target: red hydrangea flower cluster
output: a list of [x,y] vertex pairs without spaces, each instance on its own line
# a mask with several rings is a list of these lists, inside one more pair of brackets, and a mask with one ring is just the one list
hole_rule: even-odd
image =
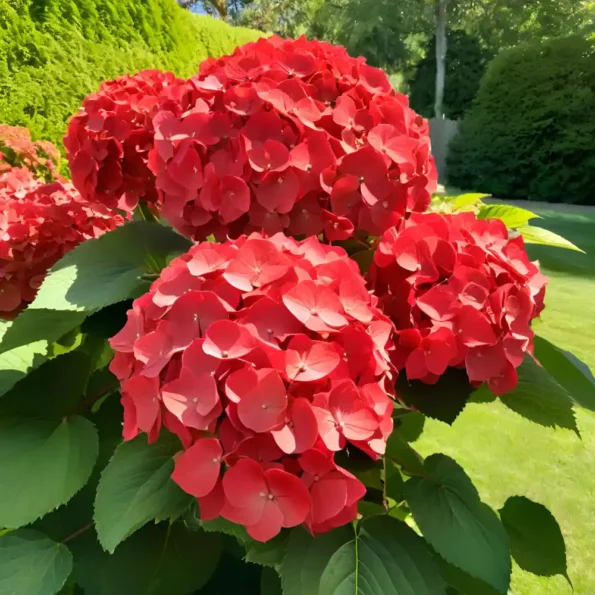
[[[349,239],[358,229],[377,236],[399,221],[406,211],[426,211],[436,184],[436,172],[430,150],[428,123],[409,108],[406,96],[395,93],[383,71],[366,65],[363,58],[352,59],[342,47],[303,38],[293,41],[274,37],[241,46],[233,55],[202,63],[200,73],[176,91],[184,100],[175,108],[151,95],[151,110],[140,110],[143,90],[120,101],[109,101],[105,94],[86,100],[82,114],[74,119],[66,140],[74,182],[85,196],[107,197],[132,194],[131,207],[140,196],[154,203],[155,189],[147,168],[154,174],[162,215],[186,236],[200,240],[212,235],[222,240],[260,229],[270,235],[282,231],[295,236],[324,234],[329,241]],[[143,142],[122,140],[130,133],[132,116],[135,130]],[[129,191],[130,184],[139,178],[142,182]],[[131,168],[127,161],[139,164]]]
[[172,478],[187,492],[198,498],[202,520],[222,517],[245,526],[252,537],[265,542],[282,529],[304,523],[315,534],[352,521],[366,489],[361,482],[334,462],[334,455],[349,443],[375,458],[382,454],[392,426],[393,403],[389,397],[393,369],[389,357],[392,324],[377,310],[374,297],[369,293],[355,263],[340,248],[323,245],[314,237],[299,242],[278,234],[269,239],[257,234],[220,244],[203,242],[169,264],[148,293],[135,301],[125,326],[110,342],[116,353],[110,369],[122,382],[125,440],[143,431],[154,441],[163,425],[177,434],[186,449],[177,460]]
[[399,370],[405,369],[408,379],[419,379],[427,383],[435,383],[449,366],[465,368],[471,383],[487,382],[490,389],[496,395],[508,392],[517,385],[517,369],[532,346],[533,334],[529,324],[543,309],[546,277],[541,274],[537,265],[529,261],[521,235],[511,239],[505,225],[498,219],[479,220],[471,213],[444,215],[427,213],[413,215],[398,228],[390,229],[384,234],[376,251],[370,273],[370,281],[382,303],[383,310],[395,323],[397,335],[393,361]]
[[149,69],[133,76],[125,75],[113,81],[103,83],[98,91],[85,99],[78,114],[71,119],[64,141],[68,154],[73,183],[84,198],[91,202],[101,202],[109,207],[132,211],[137,205],[140,198],[152,205],[157,199],[154,176],[147,165],[149,151],[153,146],[154,133],[152,119],[158,111],[167,109],[179,116],[189,105],[185,98],[187,84],[172,74]]
[[56,182],[47,184],[40,180],[36,180],[25,168],[15,168],[0,176],[0,317],[13,317],[28,303],[32,301],[48,269],[64,255],[84,240],[97,237],[123,223],[122,217],[101,204],[93,205],[86,203],[71,184]]
[[8,172],[12,169],[21,167],[26,169],[49,182],[60,178],[57,169],[60,157],[58,149],[48,141],[33,141],[28,129],[0,123],[0,174]]

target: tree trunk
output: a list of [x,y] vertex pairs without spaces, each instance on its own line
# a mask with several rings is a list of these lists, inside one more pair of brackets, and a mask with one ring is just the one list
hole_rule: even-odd
[[435,94],[435,106],[434,104],[435,117],[438,121],[443,118],[443,103],[445,83],[446,57],[447,44],[446,37],[447,5],[449,0],[435,0],[436,20],[436,71]]
[[223,21],[227,21],[228,15],[227,4],[227,0],[210,0],[210,2],[216,10]]

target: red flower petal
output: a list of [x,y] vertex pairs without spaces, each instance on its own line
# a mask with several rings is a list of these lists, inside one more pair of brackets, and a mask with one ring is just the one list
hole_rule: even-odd
[[231,285],[242,291],[251,291],[255,287],[262,287],[283,277],[289,271],[289,264],[286,257],[282,255],[272,242],[262,239],[254,239],[246,242],[239,250],[236,257],[232,260],[223,276]]
[[150,432],[158,418],[160,409],[159,392],[159,381],[155,378],[148,378],[144,376],[135,376],[126,381],[122,388],[123,398],[129,398],[134,407],[136,414],[136,424],[141,431]]
[[261,517],[264,510],[265,499],[264,498],[269,492],[263,469],[257,462],[249,459],[241,459],[233,466],[227,470],[223,478],[223,487],[226,498],[232,506],[241,509],[248,509],[248,512],[252,511],[253,515],[256,518],[255,523]]
[[307,399],[301,397],[294,400],[290,405],[288,419],[287,423],[281,428],[277,430],[272,430],[272,435],[280,449],[287,454],[301,453],[313,447],[318,436],[318,428],[317,419],[310,403]]
[[210,415],[220,402],[215,379],[209,375],[195,375],[191,369],[182,367],[179,378],[165,385],[162,389],[162,400],[167,409],[179,419],[185,425],[201,430],[206,430],[212,420]]
[[216,358],[225,360],[230,359],[236,359],[247,355],[254,347],[254,340],[248,330],[235,322],[227,320],[219,320],[210,325],[205,334],[205,340],[203,345],[203,349],[206,354]]
[[203,498],[213,491],[220,475],[222,451],[219,441],[215,439],[200,439],[177,459],[174,470],[171,477],[185,492],[199,498]]
[[464,306],[458,313],[455,322],[455,329],[461,342],[468,347],[475,347],[485,345],[492,345],[497,342],[497,338],[487,316],[470,306]]
[[349,440],[365,440],[371,437],[378,427],[378,421],[377,417],[374,413],[367,405],[361,397],[352,381],[344,381],[333,389],[329,396],[329,409],[341,433]]
[[339,355],[335,349],[327,343],[313,341],[304,335],[297,335],[293,337],[288,345],[286,353],[286,373],[290,380],[302,382],[309,382],[322,379],[332,373],[335,368],[339,365],[340,359]]
[[276,370],[270,369],[257,371],[258,379],[257,385],[242,396],[238,406],[238,415],[242,423],[248,428],[256,432],[266,432],[282,423],[287,406],[287,392],[284,384]]
[[283,302],[290,312],[310,330],[321,332],[327,332],[345,326],[348,320],[340,313],[343,309],[340,301],[336,294],[326,287],[319,285],[312,281],[305,281],[297,284],[283,295]]
[[265,472],[265,476],[269,487],[270,492],[274,497],[274,501],[281,512],[283,517],[282,526],[288,528],[296,526],[304,522],[310,511],[311,503],[309,492],[303,483],[297,477],[282,470],[276,469],[271,469]]

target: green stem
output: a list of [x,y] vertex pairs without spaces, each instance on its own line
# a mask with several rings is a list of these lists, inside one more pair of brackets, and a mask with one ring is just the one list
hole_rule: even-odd
[[140,202],[138,206],[138,212],[140,216],[144,221],[153,223],[158,221],[157,217],[153,213],[146,202]]

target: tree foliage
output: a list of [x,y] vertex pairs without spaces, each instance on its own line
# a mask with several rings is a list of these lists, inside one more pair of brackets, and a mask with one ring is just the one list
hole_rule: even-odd
[[231,52],[239,44],[259,36],[248,30],[231,28],[211,18],[194,15],[180,9],[173,0],[149,0],[142,2],[131,0],[20,0],[16,2],[0,1],[0,122],[28,127],[35,138],[47,138],[60,147],[67,121],[85,95],[95,90],[101,81],[148,68],[171,70],[180,75],[187,76],[198,70],[198,66],[205,58]]
[[[463,30],[449,31],[447,38],[446,69],[446,79],[444,101],[444,113],[447,118],[454,119],[460,119],[470,106],[479,87],[480,80],[485,71],[489,57],[489,53],[483,49],[478,39],[470,36]],[[435,38],[433,36],[427,44],[426,55],[416,66],[414,76],[408,80],[411,106],[425,117],[433,117],[435,92],[436,60]]]
[[475,104],[464,120],[459,134],[452,142],[447,161],[449,182],[459,187],[472,188],[502,197],[558,202],[594,204],[593,189],[595,165],[595,117],[595,40],[574,36],[518,47],[502,52],[491,63],[481,84]]

